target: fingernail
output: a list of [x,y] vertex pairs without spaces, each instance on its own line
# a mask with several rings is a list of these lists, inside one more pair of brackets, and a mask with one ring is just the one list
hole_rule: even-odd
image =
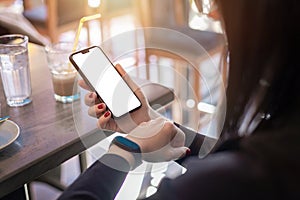
[[191,154],[191,150],[189,149],[187,149],[186,152],[186,156],[190,155]]
[[103,109],[104,107],[104,105],[102,103],[98,105],[98,109]]
[[93,93],[92,92],[89,96],[89,98],[92,98],[93,97]]
[[106,113],[105,111],[104,117],[107,118],[110,114],[110,112],[108,110]]

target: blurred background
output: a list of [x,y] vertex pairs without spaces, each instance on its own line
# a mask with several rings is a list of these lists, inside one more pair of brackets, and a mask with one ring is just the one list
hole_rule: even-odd
[[[59,41],[74,41],[75,39],[80,19],[85,16],[101,14],[100,18],[85,22],[79,36],[79,43],[82,48],[92,45],[104,45],[106,52],[113,61],[121,63],[127,72],[134,76],[167,86],[174,91],[175,99],[172,103],[160,109],[161,113],[175,121],[217,139],[216,128],[212,125],[215,111],[224,98],[223,90],[226,86],[227,74],[227,55],[226,44],[220,22],[209,17],[205,14],[205,9],[209,9],[210,0],[202,0],[204,13],[199,13],[193,0],[189,0],[0,0],[0,35],[11,33],[21,33],[29,35],[30,42],[43,46],[49,43],[55,43]],[[123,197],[120,191],[119,199],[129,199],[126,195],[134,193],[137,198],[149,195],[154,192],[156,187],[163,176],[174,173],[183,173],[182,169],[166,165],[163,173],[159,172],[155,179],[154,174],[149,174],[151,184],[145,184],[145,175],[143,178],[132,176],[125,180],[141,186],[139,191],[131,191],[130,183],[124,182]],[[41,182],[34,182],[30,186],[33,199],[54,199],[59,195],[60,191]],[[68,186],[80,173],[78,161],[75,157],[62,165],[61,181]],[[135,29],[146,27],[165,28],[175,32],[170,35],[153,34],[153,32],[141,31]],[[201,45],[200,53],[182,38],[183,35]],[[111,39],[123,33],[130,33],[127,39],[119,43]],[[154,43],[163,44],[166,49],[154,49],[140,48]],[[135,51],[120,55],[124,46]],[[171,51],[181,52],[181,56]],[[92,163],[92,158],[88,158],[88,162]]]

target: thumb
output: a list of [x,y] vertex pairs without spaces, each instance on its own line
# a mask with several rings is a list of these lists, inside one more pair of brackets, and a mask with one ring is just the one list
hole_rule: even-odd
[[126,72],[120,64],[116,64],[115,67],[116,69],[122,77],[126,75]]
[[123,68],[120,64],[116,64],[115,67],[116,69],[125,81],[130,87],[134,92],[137,88],[138,90],[138,86],[136,84],[130,77]]
[[172,151],[172,160],[176,160],[185,156],[186,156],[187,152],[191,152],[190,151],[188,147],[183,147],[185,146],[181,147],[174,148],[170,151]]

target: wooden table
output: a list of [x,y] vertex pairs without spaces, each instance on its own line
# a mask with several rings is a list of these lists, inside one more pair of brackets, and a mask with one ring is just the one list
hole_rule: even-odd
[[[11,108],[6,105],[5,98],[1,80],[0,87],[0,93],[1,109],[2,115],[10,115],[12,120],[16,122],[20,127],[20,135],[14,143],[0,151],[0,198],[38,177],[49,170],[54,168],[70,158],[80,153],[89,147],[95,144],[104,138],[104,134],[96,128],[95,120],[87,116],[86,109],[81,100],[71,104],[64,104],[55,102],[53,95],[53,89],[50,75],[43,47],[31,44],[29,46],[29,53],[32,89],[32,103],[23,107]],[[173,100],[174,97],[172,91],[162,86],[156,84],[144,86],[144,91],[150,103],[163,105]],[[81,127],[75,126],[75,121],[82,120]]]

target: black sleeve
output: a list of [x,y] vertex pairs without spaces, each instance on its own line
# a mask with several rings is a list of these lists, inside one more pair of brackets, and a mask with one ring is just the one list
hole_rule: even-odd
[[[154,199],[208,199],[212,200],[217,199],[276,199],[274,187],[271,182],[269,174],[265,167],[264,163],[251,157],[247,154],[239,151],[226,151],[222,152],[217,152],[210,155],[203,159],[200,159],[196,156],[192,156],[186,159],[183,165],[187,169],[186,173],[174,179],[165,178],[160,184],[156,193],[147,199],[153,200]],[[126,177],[130,167],[126,160],[119,156],[111,154],[106,154],[100,160],[96,162],[89,168],[60,196],[60,200],[70,199],[75,200],[83,199],[87,200],[104,199],[114,199]]]
[[[185,139],[185,146],[190,148],[191,152],[191,154],[185,157],[175,161],[180,164],[188,157],[191,156],[198,156],[200,151],[201,147],[209,149],[212,147],[210,147],[211,145],[209,144],[215,144],[216,142],[216,140],[207,136],[205,136],[189,128],[183,126],[175,122],[174,121],[174,125],[184,132],[186,138]],[[204,143],[205,140],[206,144],[203,146],[202,146]]]
[[152,196],[147,198],[148,200],[159,199],[170,199],[174,200],[179,199],[208,199],[212,200],[227,199],[272,199],[276,199],[272,184],[269,181],[268,173],[267,172],[262,164],[251,159],[245,154],[234,152],[220,152],[208,156],[204,159],[200,159],[197,157],[190,157],[183,163],[187,169],[186,173],[174,179],[166,178],[162,180],[156,193]]
[[119,156],[111,154],[107,154],[103,156],[90,167],[81,175],[77,178],[73,184],[67,188],[59,198],[59,200],[64,200],[68,199],[77,200],[85,200],[114,199],[125,179],[130,168],[128,162],[123,158]]

